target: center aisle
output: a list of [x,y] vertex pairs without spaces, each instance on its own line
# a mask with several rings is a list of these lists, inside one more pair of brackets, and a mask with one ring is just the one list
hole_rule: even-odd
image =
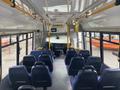
[[71,87],[69,77],[67,73],[66,67],[64,62],[64,58],[66,57],[62,56],[60,58],[56,58],[54,62],[54,69],[52,75],[52,80],[53,82],[52,87],[48,88],[48,90],[72,90]]

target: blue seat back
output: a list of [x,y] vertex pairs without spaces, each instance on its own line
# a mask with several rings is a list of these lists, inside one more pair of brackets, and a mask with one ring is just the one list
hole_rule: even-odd
[[94,66],[97,71],[98,74],[100,74],[101,64],[102,66],[102,61],[100,57],[95,56],[92,56],[88,57],[87,61],[87,65],[91,65]]
[[99,82],[100,82],[100,89],[103,90],[119,90],[120,88],[120,69],[112,69],[108,68],[106,69],[105,69],[101,75]]
[[90,55],[90,54],[89,50],[80,50],[79,53],[80,56],[84,57],[84,59],[87,59]]
[[44,53],[43,52],[40,56],[42,61],[42,59],[49,59],[52,63],[53,61],[53,57],[52,59],[51,55]]
[[31,51],[30,55],[36,56],[35,57],[38,62],[38,58],[40,54],[41,56],[41,51],[37,50],[33,51]]
[[53,56],[53,52],[49,50],[42,50],[42,54],[47,54],[51,56]]
[[83,68],[85,64],[84,59],[78,56],[77,57],[73,57],[70,64],[68,68],[68,74],[73,76],[77,75],[77,74],[79,70],[83,70],[81,69]]
[[53,70],[53,64],[50,57],[48,56],[50,55],[48,55],[43,54],[39,56],[39,61],[44,62],[45,65],[47,65],[51,73]]
[[67,51],[65,59],[65,64],[68,65],[70,64],[72,57],[76,56],[77,54],[75,50],[71,50]]
[[28,56],[24,56],[23,59],[23,64],[27,69],[29,73],[31,70],[31,68],[34,64],[36,62],[36,58],[32,55],[26,55]]
[[47,67],[44,65],[37,65],[32,67],[31,76],[32,82],[34,86],[39,87],[50,87],[52,84],[51,76],[49,71]]
[[13,87],[13,88],[17,88],[22,85],[26,85],[30,84],[30,78],[28,73],[25,67],[26,66],[20,65],[18,66],[17,66],[9,68],[9,78],[11,83]]
[[80,70],[77,76],[76,76],[72,84],[73,86],[73,90],[97,90],[98,81],[97,80],[97,72],[94,70],[90,69],[86,68],[88,69],[85,69],[81,71]]

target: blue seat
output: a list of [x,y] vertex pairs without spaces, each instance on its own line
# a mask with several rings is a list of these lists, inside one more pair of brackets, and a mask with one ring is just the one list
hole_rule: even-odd
[[23,64],[27,69],[28,72],[31,72],[31,69],[34,64],[36,61],[35,57],[32,55],[26,55],[28,56],[24,56],[23,59]]
[[42,54],[47,54],[51,56],[53,56],[54,55],[52,51],[50,50],[42,50]]
[[72,50],[68,50],[66,54],[65,61],[65,65],[69,65],[71,61],[72,57],[73,57],[77,54],[75,50],[73,48]]
[[54,71],[53,70],[53,64],[51,60],[50,61],[51,58],[47,55],[43,54],[39,56],[39,61],[44,62],[46,66],[48,66],[50,72]]
[[95,56],[92,56],[88,57],[86,64],[89,65],[90,65],[94,66],[98,74],[100,74],[100,72],[102,61],[100,57]]
[[100,89],[98,90],[120,90],[120,69],[113,69],[107,68],[109,69],[105,69],[101,75],[100,79],[99,80],[100,85],[99,83],[100,86]]
[[78,56],[77,57],[73,57],[71,62],[68,68],[68,74],[73,76],[77,75],[78,71],[81,70],[83,69],[81,68],[83,68],[85,64],[84,59]]
[[37,65],[32,67],[31,75],[32,85],[36,87],[44,87],[42,88],[50,87],[52,84],[51,76],[49,71],[47,67],[44,65]]
[[88,67],[85,67],[85,69],[84,67],[82,71],[79,71],[78,75],[76,76],[72,82],[72,87],[73,89],[71,90],[97,90],[98,81],[97,80],[97,73],[94,69],[92,66],[92,68]]
[[90,54],[89,50],[80,50],[79,53],[80,57],[81,56],[86,60],[90,55]]
[[41,51],[37,50],[33,51],[31,51],[30,55],[36,56],[35,57],[38,62],[38,58],[40,54],[41,56]]
[[30,83],[30,77],[24,65],[20,65],[18,66],[17,66],[9,68],[9,79],[11,83],[13,88],[16,90],[19,86],[24,85],[29,85]]
[[51,60],[52,64],[53,62],[53,57],[50,55],[46,53],[42,53],[41,56],[47,59]]

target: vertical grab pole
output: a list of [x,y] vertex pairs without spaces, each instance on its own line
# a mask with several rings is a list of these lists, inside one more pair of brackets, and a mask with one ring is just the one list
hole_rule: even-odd
[[90,53],[92,57],[92,39],[91,32],[89,32],[89,37],[90,49]]
[[10,34],[9,39],[10,45],[12,42],[12,36]]
[[96,38],[96,35],[94,31],[94,38]]
[[85,42],[85,37],[84,32],[82,32],[82,36],[83,42],[83,49],[86,49]]
[[34,48],[34,31],[32,34],[32,51]]
[[75,29],[77,40],[77,49],[79,49],[79,38],[78,34],[79,28],[79,23],[77,21],[75,25]]
[[120,69],[120,33],[119,35],[119,46],[118,57],[119,67]]
[[68,24],[67,25],[67,49],[69,49],[69,41],[70,43],[69,37],[69,33],[70,29],[69,31],[70,28]]
[[50,36],[51,32],[51,28],[50,23],[48,27],[49,31],[48,33],[49,41],[49,51],[51,49],[51,45],[50,38],[51,34]]
[[104,49],[103,44],[103,34],[104,33],[100,32],[100,54],[102,62],[104,62],[104,54],[103,47]]
[[28,33],[26,33],[26,55],[28,55]]
[[1,44],[2,39],[0,35],[0,83],[2,79],[2,42]]
[[17,60],[16,64],[19,65],[19,56],[20,52],[19,39],[19,33],[16,38],[17,42],[16,49],[16,56]]
[[111,41],[111,34],[109,34],[109,41]]

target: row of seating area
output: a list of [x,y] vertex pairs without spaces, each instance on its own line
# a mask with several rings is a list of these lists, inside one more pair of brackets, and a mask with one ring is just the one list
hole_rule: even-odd
[[[30,55],[27,55],[23,57],[23,60],[21,64],[10,68],[9,71],[9,79],[10,83],[14,90],[34,90],[30,88],[31,84],[33,87],[39,88],[43,87],[43,90],[47,90],[47,87],[49,87],[53,84],[52,83],[51,75],[53,71],[53,66],[54,56],[50,50],[44,50],[40,51],[36,50],[37,51],[31,51]],[[24,89],[27,88],[29,89]]]
[[103,70],[101,70],[103,64],[100,58],[101,57],[91,56],[90,55],[88,50],[80,50],[80,51],[76,53],[75,49],[71,49],[69,50],[68,50],[66,55],[65,62],[68,72],[68,74],[70,77],[70,81],[72,86],[72,90],[120,90],[120,69],[115,69],[107,68]]
[[73,49],[68,50],[66,56],[65,61],[66,67],[67,65],[68,74],[74,76],[78,73],[78,71],[82,69],[82,67],[84,67],[86,65],[90,65],[94,66],[98,74],[100,74],[100,70],[102,62],[101,58],[96,56],[91,56],[88,50],[81,50],[78,52],[74,51],[76,50],[72,48]]

